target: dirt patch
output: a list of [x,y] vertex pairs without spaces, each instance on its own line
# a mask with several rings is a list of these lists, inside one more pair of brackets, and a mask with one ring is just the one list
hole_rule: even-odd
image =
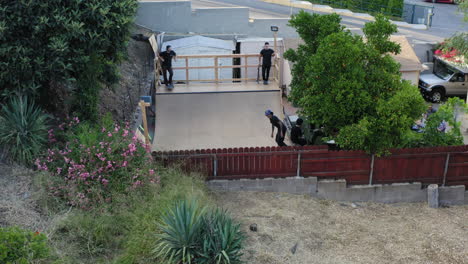
[[[123,121],[128,120],[130,121],[134,119],[133,115],[135,111],[141,95],[148,95],[153,77],[153,52],[148,41],[137,41],[131,38],[128,44],[126,60],[119,65],[120,80],[116,85],[102,90],[100,97],[99,108],[100,115],[110,112],[115,120]],[[145,36],[150,36],[152,32],[141,27],[135,26],[131,34],[142,34]]]
[[[249,264],[334,263],[468,263],[468,205],[448,208],[432,209],[421,203],[407,204],[347,203],[315,199],[305,196],[274,193],[238,192],[214,193],[219,205],[229,210],[234,217],[243,223],[243,229],[247,234],[245,258]],[[258,224],[258,232],[249,231],[248,226],[253,223]],[[295,255],[290,251],[297,244]]]
[[42,231],[47,230],[51,220],[46,215],[42,214],[35,198],[32,181],[36,175],[33,171],[21,167],[9,166],[0,163],[0,184],[2,190],[0,193],[0,226],[4,227],[9,226],[19,226],[34,231]]

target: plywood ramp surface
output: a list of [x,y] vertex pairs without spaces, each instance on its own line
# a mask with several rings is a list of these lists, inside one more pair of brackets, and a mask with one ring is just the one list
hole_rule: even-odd
[[155,138],[153,144],[153,151],[176,150],[240,147],[271,146],[277,145],[271,136],[271,126],[268,119],[264,115],[264,110],[269,109],[280,115],[281,109],[279,90],[277,91],[224,93],[176,94],[157,94],[156,99],[156,123]]

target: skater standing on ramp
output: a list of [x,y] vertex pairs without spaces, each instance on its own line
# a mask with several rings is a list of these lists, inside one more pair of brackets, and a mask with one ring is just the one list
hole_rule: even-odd
[[265,42],[263,49],[260,51],[259,60],[259,65],[262,65],[262,70],[263,84],[267,86],[268,82],[269,74],[272,62],[272,57],[276,56],[275,55],[275,51],[274,50],[269,48],[269,43]]
[[[164,80],[166,87],[171,89],[175,87],[173,85],[172,82],[173,75],[172,64],[172,60],[173,58],[175,62],[176,60],[176,53],[172,50],[170,45],[167,45],[166,50],[167,51],[161,52],[160,52],[158,57],[162,62],[162,68]],[[169,81],[167,78],[167,72],[169,72]]]
[[274,114],[271,110],[266,110],[265,112],[265,116],[270,119],[270,123],[272,124],[272,128],[271,137],[273,137],[275,127],[277,128],[277,132],[275,140],[279,147],[280,146],[287,146],[284,142],[286,130],[286,127],[280,119],[276,116]]

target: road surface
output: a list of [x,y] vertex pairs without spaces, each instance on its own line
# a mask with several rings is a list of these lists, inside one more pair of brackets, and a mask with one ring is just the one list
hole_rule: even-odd
[[[417,55],[422,62],[426,62],[427,58],[426,51],[431,48],[431,44],[440,42],[458,32],[463,31],[468,31],[468,23],[464,23],[462,14],[458,14],[456,5],[439,4],[435,4],[435,14],[433,18],[433,25],[429,30],[404,28],[400,27],[398,34],[406,36],[413,47]],[[299,9],[275,4],[267,3],[260,0],[192,0],[192,4],[194,8],[220,7],[239,6],[249,7],[250,11],[251,18],[286,18],[290,16],[291,12],[298,13]],[[358,34],[362,34],[362,28],[367,20],[352,17],[342,16],[342,24],[346,26],[349,30]],[[310,10],[305,11],[312,12]]]

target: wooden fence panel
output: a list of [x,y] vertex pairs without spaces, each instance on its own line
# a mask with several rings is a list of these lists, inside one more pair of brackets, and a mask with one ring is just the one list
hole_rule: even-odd
[[[304,148],[298,147],[265,147],[182,151],[154,152],[153,156],[165,166],[180,164],[182,168],[188,171],[199,171],[211,179],[232,179],[278,177],[288,177],[297,175],[299,154],[301,156],[299,172],[301,176],[315,176],[321,179],[346,179],[348,184],[368,184],[370,176],[371,156],[361,151],[329,151],[325,146],[309,146]],[[445,185],[458,185],[463,184],[468,187],[468,146],[407,149],[392,150],[392,155],[383,157],[375,157],[372,183],[379,184],[384,184],[404,182],[421,182],[425,184],[435,183],[443,185],[445,168],[448,152],[450,155],[445,177]]]
[[429,184],[433,183],[442,185],[446,158],[446,153],[408,153],[400,154],[394,153],[393,155],[385,157],[376,157],[374,164],[373,183],[380,184],[398,183],[407,182],[421,182],[425,184]]
[[320,179],[346,179],[348,184],[369,184],[370,166],[370,156],[360,152],[326,151],[328,152],[304,153],[302,154],[301,163],[301,175],[318,177]]
[[446,185],[465,185],[468,190],[468,153],[451,153],[448,166],[446,180]]
[[[218,164],[218,170],[216,179],[228,179],[251,178],[282,177],[295,176],[297,169],[297,153],[289,151],[285,152],[277,151],[268,151],[267,149],[263,152],[247,152],[229,153],[217,154]],[[214,179],[214,177],[210,177],[210,179]]]

